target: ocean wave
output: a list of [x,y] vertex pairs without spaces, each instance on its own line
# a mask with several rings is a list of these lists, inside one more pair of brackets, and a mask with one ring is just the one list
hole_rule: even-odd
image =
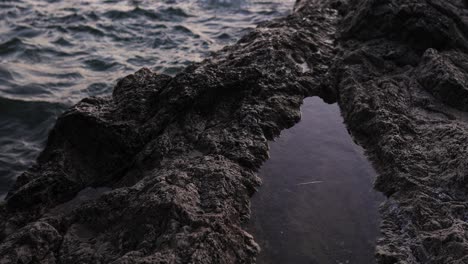
[[21,174],[24,170],[30,167],[43,147],[48,134],[58,115],[65,110],[68,106],[57,102],[35,101],[27,101],[3,97],[0,97],[0,195],[5,193],[13,183],[17,176]]
[[160,73],[175,75],[192,62],[202,60],[204,56],[234,41],[256,22],[284,14],[292,8],[294,0],[283,1],[279,3],[242,0],[221,1],[211,0],[181,0],[161,1],[141,0],[137,1],[95,0],[72,1],[64,0],[0,0],[0,105],[0,197],[11,184],[17,175],[32,164],[57,116],[67,108],[84,97],[110,94],[117,79],[146,66]]

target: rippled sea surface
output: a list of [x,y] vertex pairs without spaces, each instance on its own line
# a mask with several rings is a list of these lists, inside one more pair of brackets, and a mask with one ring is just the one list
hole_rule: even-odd
[[4,195],[16,177],[32,163],[45,142],[47,135],[57,116],[67,108],[84,97],[110,94],[116,80],[143,67],[147,67],[159,72],[173,75],[192,62],[200,60],[211,52],[233,42],[260,22],[290,13],[295,0],[260,1],[256,0],[143,0],[135,1],[93,0],[0,0],[0,197]]

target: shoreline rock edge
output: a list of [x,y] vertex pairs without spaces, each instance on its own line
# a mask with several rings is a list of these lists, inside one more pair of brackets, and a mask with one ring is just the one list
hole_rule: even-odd
[[[0,263],[254,263],[259,247],[241,225],[249,219],[250,211],[249,199],[261,182],[255,172],[268,157],[268,140],[278,135],[282,129],[293,126],[301,118],[299,109],[304,97],[323,94],[322,81],[327,73],[333,54],[332,38],[335,34],[336,12],[318,2],[300,7],[288,17],[263,23],[236,44],[223,49],[201,63],[195,63],[173,78],[143,69],[122,79],[115,87],[112,96],[100,98],[86,98],[60,116],[49,136],[47,145],[34,166],[21,175],[0,208]],[[79,201],[85,192],[104,187],[113,189],[96,198]]]
[[[297,2],[293,14],[287,17],[263,23],[236,44],[223,49],[202,62],[191,65],[174,78],[143,69],[122,79],[109,97],[84,99],[60,117],[50,134],[47,145],[34,166],[21,175],[0,208],[0,263],[254,263],[259,249],[252,236],[241,228],[251,215],[249,199],[261,183],[255,172],[268,157],[268,142],[286,128],[293,126],[300,118],[299,107],[306,96],[319,96],[329,103],[337,101],[350,133],[365,150],[379,172],[375,187],[389,197],[382,207],[382,236],[377,243],[376,256],[378,264],[443,263],[468,263],[467,221],[468,131],[468,4],[461,0],[438,1],[434,0],[303,0]],[[89,199],[79,199],[88,189],[112,189]]]

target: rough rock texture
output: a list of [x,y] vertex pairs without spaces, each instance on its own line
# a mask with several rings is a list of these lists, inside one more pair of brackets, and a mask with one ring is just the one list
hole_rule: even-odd
[[377,259],[380,264],[441,263],[468,263],[468,112],[468,12],[467,1],[455,0],[352,0],[339,6],[340,12],[345,17],[340,24],[339,36],[340,50],[333,68],[334,86],[342,112],[349,129],[360,144],[364,146],[379,171],[376,187],[390,198],[382,208],[382,237],[378,242]]
[[[47,146],[35,165],[22,175],[0,208],[0,263],[253,263],[259,249],[252,237],[242,229],[242,224],[249,219],[249,198],[260,183],[255,172],[268,157],[268,140],[300,119],[299,107],[304,97],[318,95],[330,102],[337,101],[351,133],[366,150],[380,173],[375,186],[389,197],[382,209],[382,237],[378,243],[376,256],[379,264],[448,263],[468,263],[468,207],[466,190],[468,185],[468,2],[460,0],[302,0],[297,3],[294,14],[286,18],[262,24],[235,45],[226,48],[201,63],[193,65],[173,78],[144,69],[122,79],[116,86],[112,97],[85,99],[61,116],[50,135]],[[96,187],[108,187],[113,189],[93,199],[80,199],[83,194]]]
[[[249,199],[260,182],[255,172],[268,157],[268,141],[300,119],[299,108],[304,97],[312,95],[327,96],[321,82],[328,70],[333,54],[332,38],[335,32],[336,12],[315,1],[307,5],[298,5],[294,14],[286,18],[262,24],[235,45],[227,47],[201,63],[195,64],[173,78],[144,69],[124,78],[117,84],[111,97],[84,99],[60,117],[49,137],[47,146],[38,159],[37,164],[21,175],[0,208],[0,263],[122,263],[253,263],[259,249],[253,238],[240,227],[249,217]],[[113,189],[97,198],[80,201],[79,197],[87,189],[106,186]]]

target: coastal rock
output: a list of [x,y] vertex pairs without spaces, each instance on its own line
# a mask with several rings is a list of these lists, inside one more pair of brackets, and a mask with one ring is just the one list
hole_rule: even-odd
[[[268,141],[279,134],[282,129],[293,126],[300,118],[300,106],[304,97],[312,95],[326,95],[322,85],[333,55],[332,37],[335,31],[336,12],[319,3],[300,7],[289,17],[264,23],[241,39],[237,44],[224,48],[203,62],[191,65],[174,78],[143,69],[120,80],[111,96],[100,98],[86,98],[64,113],[58,120],[49,137],[47,145],[34,166],[21,175],[0,208],[0,263],[242,263],[254,263],[259,247],[241,226],[250,218],[249,199],[261,182],[255,172],[268,157]],[[87,189],[97,193],[92,199],[80,199]]]
[[[305,96],[319,96],[328,102],[338,102],[348,129],[358,143],[363,146],[379,173],[375,186],[388,197],[382,208],[381,237],[377,243],[376,256],[378,264],[411,264],[468,263],[468,207],[466,191],[468,186],[468,54],[468,4],[461,0],[302,0],[297,2],[294,13],[286,18],[263,23],[236,44],[223,49],[202,62],[191,65],[174,78],[143,69],[120,80],[111,96],[85,99],[62,115],[51,132],[47,145],[34,166],[20,176],[0,208],[0,263],[254,263],[259,247],[242,226],[250,217],[249,199],[261,182],[255,172],[268,157],[268,141],[300,120],[299,108]],[[84,190],[95,190],[93,198],[81,199]]]
[[381,209],[382,217],[381,231],[382,235],[378,242],[376,256],[379,264],[438,263],[468,263],[467,210],[468,140],[467,47],[468,26],[466,22],[468,11],[466,1],[450,0],[446,1],[426,0],[421,1],[403,0],[366,0],[362,1],[348,1],[349,9],[340,26],[339,43],[340,54],[332,68],[339,103],[346,123],[353,136],[366,150],[379,173],[375,187],[389,197]]

